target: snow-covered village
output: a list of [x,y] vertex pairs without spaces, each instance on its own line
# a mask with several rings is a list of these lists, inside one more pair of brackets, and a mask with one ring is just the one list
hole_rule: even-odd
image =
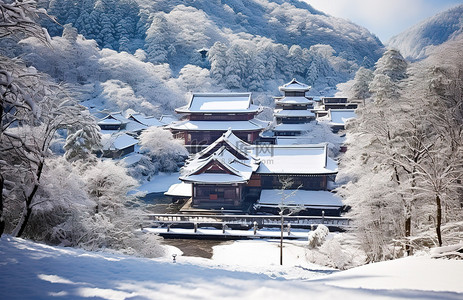
[[335,299],[463,299],[463,46],[463,3],[459,0],[411,0],[407,1],[339,0],[0,0],[0,299]]

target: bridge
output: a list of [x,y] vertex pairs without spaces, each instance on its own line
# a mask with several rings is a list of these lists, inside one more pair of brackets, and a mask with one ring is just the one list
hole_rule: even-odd
[[142,227],[145,231],[153,232],[165,237],[178,238],[227,238],[231,239],[244,238],[266,238],[279,237],[281,231],[276,228],[281,228],[282,222],[285,233],[285,238],[306,238],[308,231],[316,229],[318,225],[322,224],[328,227],[330,231],[344,231],[350,227],[351,219],[343,217],[321,216],[283,216],[283,221],[281,215],[212,215],[190,214],[146,214],[145,221]]

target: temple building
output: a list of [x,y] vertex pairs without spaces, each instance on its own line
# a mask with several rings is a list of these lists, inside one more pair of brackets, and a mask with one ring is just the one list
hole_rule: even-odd
[[[173,185],[166,194],[173,197],[187,197],[191,200],[188,205],[193,208],[210,209],[232,209],[247,212],[252,208],[259,210],[270,212],[280,209],[282,200],[278,196],[284,191],[297,191],[297,204],[306,209],[310,209],[312,213],[321,213],[321,210],[329,210],[333,216],[339,214],[342,207],[341,199],[331,192],[337,172],[337,163],[329,157],[326,144],[310,145],[293,145],[289,146],[275,145],[252,145],[240,139],[231,130],[227,130],[224,134],[206,148],[191,156],[182,169],[180,179],[182,183]],[[288,207],[292,206],[295,199],[286,199]],[[281,201],[276,203],[277,198]]]
[[320,105],[313,111],[316,113],[317,118],[326,116],[327,115],[329,110],[353,110],[357,109],[358,105],[358,103],[354,102],[349,102],[347,98],[343,97],[322,97]]
[[231,130],[227,130],[222,136],[209,146],[191,157],[182,169],[180,179],[185,184],[191,183],[192,189],[192,206],[204,208],[242,208],[246,195],[246,188],[251,179],[252,174],[256,171],[259,165],[257,160],[248,153],[246,151],[245,147],[250,145],[236,137]]
[[335,133],[345,129],[346,123],[349,120],[356,118],[356,114],[354,109],[329,109],[328,111],[328,115],[322,118],[319,118],[320,121],[324,121],[323,120],[327,121],[330,126],[332,131]]
[[264,109],[260,106],[254,105],[251,97],[251,93],[194,93],[186,106],[176,109],[176,112],[183,115],[182,121],[174,122],[168,126],[176,138],[182,139],[190,152],[195,153],[219,138],[224,133],[231,128],[236,136],[248,143],[254,143],[264,129],[268,127],[269,123],[254,117]]
[[297,136],[302,135],[308,131],[308,127],[307,124],[315,119],[315,115],[312,111],[314,102],[312,98],[306,96],[306,92],[310,90],[310,86],[301,83],[293,79],[288,83],[279,87],[279,90],[284,93],[284,96],[275,98],[275,109],[274,116],[276,125],[273,130],[275,136]]

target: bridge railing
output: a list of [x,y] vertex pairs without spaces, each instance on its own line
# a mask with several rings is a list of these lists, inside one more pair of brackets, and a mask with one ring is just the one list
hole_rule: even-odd
[[[159,224],[169,225],[174,224],[219,224],[249,226],[257,226],[261,227],[268,226],[276,226],[281,224],[281,217],[278,215],[211,215],[179,214],[148,214],[144,216],[148,226]],[[283,216],[284,220],[284,224],[296,227],[309,227],[313,225],[323,224],[331,226],[344,227],[349,227],[351,220],[348,218],[343,217],[321,216]]]

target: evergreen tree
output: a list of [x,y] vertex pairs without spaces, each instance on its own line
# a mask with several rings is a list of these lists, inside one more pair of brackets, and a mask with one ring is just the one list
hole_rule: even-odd
[[354,83],[352,87],[352,95],[353,99],[364,100],[370,97],[371,95],[369,88],[369,84],[373,79],[373,72],[370,70],[363,67],[360,67],[358,71],[356,72],[354,80]]

